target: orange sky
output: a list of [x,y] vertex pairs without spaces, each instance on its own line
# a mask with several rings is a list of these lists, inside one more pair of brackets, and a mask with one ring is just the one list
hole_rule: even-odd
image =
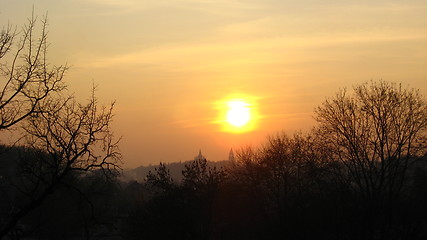
[[[426,95],[427,83],[427,1],[402,1],[326,0],[322,1],[250,0],[171,0],[167,1],[137,0],[0,0],[0,22],[4,27],[8,23],[21,26],[30,15],[34,5],[36,15],[49,14],[50,61],[57,64],[70,63],[72,67],[66,77],[71,90],[84,100],[88,95],[93,81],[99,85],[98,94],[103,102],[117,101],[114,129],[117,136],[122,136],[121,148],[126,167],[193,159],[200,149],[209,160],[226,160],[230,147],[237,148],[243,145],[258,145],[269,134],[285,131],[291,134],[299,129],[308,130],[313,126],[313,109],[339,89],[374,79],[400,82],[418,88]],[[238,134],[220,131],[224,128],[217,120],[221,112],[217,103],[236,96],[247,96],[256,105],[259,118],[253,131]]]

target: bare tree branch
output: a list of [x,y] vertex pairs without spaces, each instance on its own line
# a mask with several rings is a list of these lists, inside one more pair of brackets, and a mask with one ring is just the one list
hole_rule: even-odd
[[401,85],[381,81],[367,83],[354,87],[354,95],[348,95],[346,90],[342,90],[332,99],[326,100],[316,111],[316,119],[319,124],[319,135],[333,152],[336,159],[342,162],[348,172],[344,173],[348,181],[355,191],[359,191],[369,199],[375,199],[387,196],[389,202],[401,192],[411,158],[424,155],[426,145],[421,143],[425,138],[427,127],[427,104],[417,90],[411,89],[404,89]]
[[[66,88],[63,78],[69,67],[64,65],[50,67],[48,63],[47,54],[48,46],[47,39],[48,35],[47,28],[47,17],[43,18],[41,22],[41,32],[39,36],[35,37],[37,18],[32,16],[22,30],[20,41],[14,42],[18,35],[10,26],[2,30],[0,37],[0,57],[1,61],[0,66],[0,130],[10,128],[32,114],[43,111],[44,100],[50,95],[60,92]],[[13,53],[13,48],[17,49]]]

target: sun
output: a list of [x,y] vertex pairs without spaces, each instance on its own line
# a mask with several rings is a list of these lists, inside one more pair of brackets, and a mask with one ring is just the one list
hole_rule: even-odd
[[236,127],[242,127],[248,123],[251,119],[250,105],[246,102],[241,100],[233,100],[228,102],[228,106],[229,108],[227,112],[227,119],[228,123]]
[[232,133],[237,134],[249,132],[253,131],[257,128],[259,116],[257,108],[257,98],[252,96],[240,94],[235,94],[222,99],[215,102],[215,107],[218,111],[218,118],[212,122],[219,125],[220,131]]

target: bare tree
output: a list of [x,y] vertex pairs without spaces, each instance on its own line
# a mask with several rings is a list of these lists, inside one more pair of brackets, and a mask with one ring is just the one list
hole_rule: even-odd
[[332,152],[334,158],[344,166],[344,171],[339,171],[339,176],[349,188],[361,194],[368,200],[384,202],[389,202],[396,198],[402,191],[407,174],[408,167],[414,158],[423,154],[427,146],[425,141],[427,126],[427,105],[425,99],[420,95],[418,90],[402,88],[400,84],[390,83],[383,81],[376,82],[372,81],[355,87],[353,95],[344,90],[340,91],[334,98],[326,100],[316,111],[316,119],[319,124],[319,136]]
[[256,188],[260,186],[262,182],[265,177],[265,172],[260,163],[260,155],[258,149],[251,146],[246,146],[237,151],[235,156],[230,165],[228,169],[228,174],[232,179],[233,182],[237,182],[246,185],[251,186],[251,190],[256,191]]
[[80,190],[66,183],[66,178],[73,175],[80,175],[96,170],[102,170],[106,176],[112,176],[118,173],[121,156],[118,150],[118,141],[114,140],[110,127],[113,105],[108,108],[98,106],[94,95],[87,104],[79,104],[72,97],[63,100],[53,99],[45,104],[45,111],[29,116],[25,121],[24,129],[27,148],[31,150],[31,155],[21,161],[19,170],[20,176],[16,188],[20,191],[21,204],[14,203],[8,214],[1,219],[3,223],[0,230],[0,237],[8,233],[20,220],[37,207],[51,194],[58,188],[66,186],[76,191]]
[[[7,190],[13,188],[13,194],[3,194],[1,198],[11,198],[1,201],[9,203],[8,209],[0,215],[0,239],[8,234],[31,212],[45,201],[47,197],[61,187],[67,187],[81,193],[79,189],[69,183],[66,179],[72,176],[84,175],[94,171],[101,171],[108,177],[115,176],[120,168],[121,156],[118,147],[118,140],[115,140],[110,127],[113,116],[113,102],[109,107],[99,106],[93,87],[92,95],[88,102],[84,104],[80,103],[66,92],[63,78],[68,66],[51,67],[47,60],[48,44],[47,19],[43,18],[41,22],[41,34],[36,38],[36,18],[32,17],[19,34],[9,26],[1,31],[0,38],[0,57],[2,61],[0,65],[1,88],[0,97],[0,130],[9,129],[19,123],[23,133],[24,145],[28,151],[24,158],[19,160],[17,176],[9,179]],[[18,35],[22,38],[15,42]],[[12,52],[15,46],[17,50]],[[3,183],[8,179],[2,179]]]
[[43,108],[44,100],[53,93],[62,91],[66,87],[63,81],[64,75],[68,69],[68,65],[50,66],[47,58],[48,46],[47,17],[43,18],[41,22],[41,31],[40,35],[36,36],[36,32],[37,18],[33,16],[19,33],[13,27],[9,25],[1,30],[0,35],[0,130],[10,128],[33,113],[44,111]]
[[13,40],[16,36],[16,29],[13,29],[11,25],[9,23],[8,26],[3,28],[0,32],[0,58],[4,57],[9,51],[13,43]]

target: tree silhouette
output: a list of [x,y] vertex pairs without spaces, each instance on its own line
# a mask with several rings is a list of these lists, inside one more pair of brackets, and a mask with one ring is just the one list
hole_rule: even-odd
[[52,95],[65,89],[65,85],[63,82],[64,75],[68,69],[68,65],[50,66],[47,58],[48,46],[47,17],[43,18],[41,22],[41,32],[39,36],[36,36],[36,32],[37,18],[33,16],[23,28],[20,35],[9,25],[1,30],[0,35],[0,74],[0,130],[10,128],[32,114],[45,111],[44,106],[44,101]]
[[150,171],[149,172],[146,178],[146,184],[150,186],[150,187],[154,187],[164,191],[167,191],[171,189],[174,185],[174,183],[169,170],[164,163],[160,163],[159,167],[155,168],[155,172],[154,173]]
[[107,107],[99,106],[95,94],[95,88],[92,89],[92,95],[87,104],[79,103],[74,97],[66,95],[63,77],[68,67],[64,66],[50,68],[47,57],[48,44],[47,39],[47,18],[42,19],[41,35],[35,40],[36,17],[32,17],[22,31],[22,37],[18,44],[16,53],[10,58],[6,57],[14,45],[14,41],[18,35],[9,27],[2,31],[0,42],[0,55],[2,59],[11,60],[0,65],[3,87],[0,96],[0,130],[9,128],[19,123],[24,135],[23,143],[28,150],[18,162],[17,176],[9,179],[7,189],[13,186],[15,194],[1,195],[8,198],[9,207],[0,217],[0,238],[12,231],[21,220],[45,201],[47,197],[62,187],[67,187],[81,193],[79,189],[65,180],[71,175],[83,175],[95,170],[101,170],[105,176],[110,177],[117,175],[121,156],[118,150],[118,141],[114,139],[110,126],[114,103]]
[[[373,82],[355,86],[353,94],[348,94],[346,90],[340,91],[334,98],[326,100],[316,111],[316,119],[319,124],[318,136],[330,150],[333,158],[344,166],[337,171],[338,177],[351,191],[364,199],[373,223],[378,222],[377,215],[390,214],[393,203],[403,192],[408,174],[408,170],[414,159],[421,156],[426,149],[427,111],[427,104],[417,90],[404,88],[400,85],[383,81]],[[389,220],[392,216],[383,216]]]
[[208,166],[206,158],[201,155],[201,152],[194,160],[189,163],[185,165],[185,169],[182,171],[183,179],[183,186],[190,188],[194,190],[202,191],[208,189],[212,190],[212,188],[216,188],[224,179],[226,175],[225,171],[222,169],[218,169],[215,167],[210,167]]
[[46,111],[26,118],[24,127],[27,144],[31,154],[25,156],[20,163],[20,182],[16,185],[22,194],[21,204],[15,204],[6,216],[2,216],[3,224],[0,232],[1,236],[11,230],[18,222],[22,218],[37,207],[52,193],[62,186],[73,187],[63,181],[70,175],[88,172],[99,169],[107,176],[115,176],[119,167],[120,155],[118,151],[118,142],[114,140],[109,127],[112,117],[112,107],[99,109],[93,96],[87,105],[79,104],[71,97],[63,101],[52,101]]

